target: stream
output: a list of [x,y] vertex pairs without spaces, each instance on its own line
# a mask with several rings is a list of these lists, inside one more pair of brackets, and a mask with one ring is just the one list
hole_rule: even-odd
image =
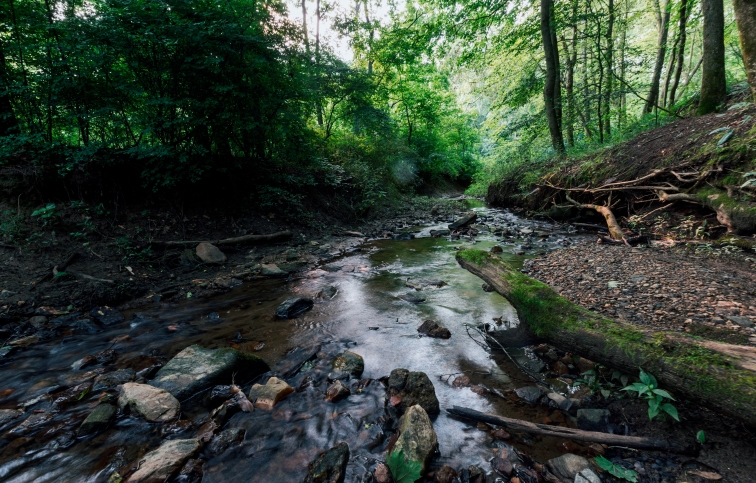
[[[212,348],[229,346],[258,355],[276,370],[309,353],[316,355],[286,382],[298,390],[269,410],[235,414],[224,427],[244,429],[243,440],[222,451],[202,450],[204,482],[227,482],[239,477],[258,482],[301,482],[317,454],[343,441],[348,443],[351,452],[346,481],[361,481],[384,455],[389,438],[383,432],[385,388],[379,380],[397,367],[426,373],[433,383],[442,411],[433,421],[440,448],[432,467],[477,465],[487,469],[495,443],[487,431],[448,415],[444,409],[454,405],[539,422],[550,413],[547,407],[515,403],[500,395],[509,390],[534,383],[517,365],[537,369],[540,362],[515,336],[506,352],[491,349],[474,327],[485,325],[517,333],[517,314],[502,296],[481,289],[482,281],[456,265],[454,248],[470,246],[486,250],[501,244],[505,260],[520,266],[526,258],[576,242],[582,236],[543,221],[521,219],[506,211],[489,209],[471,199],[469,207],[479,213],[477,224],[502,227],[511,234],[495,236],[484,228],[474,241],[430,237],[431,230],[446,228],[446,223],[405,229],[416,237],[410,240],[374,240],[290,280],[272,279],[249,282],[221,296],[175,304],[156,303],[154,307],[126,313],[124,322],[97,329],[90,327],[66,332],[57,340],[29,347],[0,362],[0,410],[25,406],[25,417],[0,428],[0,482],[105,482],[116,471],[126,474],[140,456],[166,439],[194,438],[209,409],[200,395],[183,404],[181,422],[155,425],[134,417],[119,415],[108,429],[94,436],[76,437],[74,432],[104,393],[96,390],[60,407],[54,407],[49,396],[92,376],[89,371],[109,372],[126,366],[144,374],[193,343]],[[374,381],[337,404],[323,401],[333,358],[347,349],[364,357],[364,377]],[[565,452],[557,440],[542,438],[535,443],[523,438],[511,443],[541,462]],[[274,319],[275,308],[284,300],[299,296],[312,297],[316,303],[313,309],[292,320]],[[71,366],[83,356],[112,348],[116,351],[115,361],[75,371]],[[451,330],[450,340],[420,337],[416,329],[429,318]],[[431,279],[444,281],[447,285],[415,291],[404,284]],[[570,394],[566,379],[544,380],[555,392]],[[415,305],[397,297],[410,292],[426,300]],[[473,387],[454,387],[453,380],[464,373]],[[338,289],[332,298],[317,296],[326,286]],[[130,338],[113,345],[111,340],[127,334]],[[248,393],[251,380],[241,387]]]

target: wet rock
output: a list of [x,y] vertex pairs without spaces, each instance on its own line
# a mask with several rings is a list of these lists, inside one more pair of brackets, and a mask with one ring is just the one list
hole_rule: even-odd
[[590,431],[607,432],[609,423],[610,411],[605,409],[579,409],[577,412],[577,419],[578,427],[583,430]]
[[460,375],[456,377],[452,383],[452,386],[457,388],[468,387],[470,384],[470,380],[469,376],[465,375]]
[[71,366],[73,370],[79,370],[89,366],[97,363],[97,358],[91,355],[88,355],[73,363]]
[[13,340],[8,343],[9,346],[14,347],[27,347],[36,343],[40,340],[39,336],[35,335],[24,337],[17,339]]
[[4,426],[7,423],[19,417],[24,414],[22,411],[13,409],[0,409],[0,427]]
[[436,483],[453,483],[455,478],[457,477],[457,472],[452,467],[448,465],[443,465],[437,472],[436,470],[434,481]]
[[103,325],[108,326],[123,322],[125,319],[123,315],[118,311],[109,307],[105,306],[92,309],[88,315]]
[[318,297],[325,299],[330,299],[334,297],[338,292],[338,291],[337,287],[333,286],[326,286],[318,293]]
[[209,264],[221,264],[227,262],[227,256],[222,251],[212,244],[203,241],[202,243],[198,244],[195,250],[197,257],[203,262]]
[[347,374],[356,379],[360,378],[364,370],[364,360],[360,355],[350,351],[345,351],[334,359],[333,366],[334,371],[336,374],[334,378],[340,378],[339,374]]
[[93,321],[89,319],[84,318],[73,321],[70,326],[73,329],[79,332],[87,334],[95,334],[101,332],[101,330]]
[[449,229],[441,229],[439,230],[430,230],[430,235],[433,237],[438,237],[449,236],[451,232],[450,231]]
[[47,321],[48,320],[46,316],[40,316],[35,316],[30,318],[28,322],[33,327],[37,329],[41,328],[46,325]]
[[309,464],[307,475],[304,480],[304,483],[343,483],[346,475],[345,471],[349,459],[350,453],[347,443],[342,442],[319,456],[315,461]]
[[249,393],[248,399],[254,402],[254,406],[265,410],[272,410],[275,405],[295,390],[285,382],[275,377],[271,377],[265,385],[257,384],[253,385]]
[[98,391],[112,388],[134,380],[136,376],[134,369],[124,368],[125,369],[120,369],[110,373],[100,375],[95,378],[94,381],[93,391]]
[[456,220],[452,223],[448,225],[449,230],[456,230],[467,225],[471,224],[477,220],[477,212],[471,211],[464,216]]
[[220,433],[213,437],[208,446],[209,451],[214,455],[218,455],[224,452],[230,445],[241,443],[244,439],[246,430],[241,428],[231,428],[220,432]]
[[184,349],[159,370],[150,384],[169,392],[178,399],[185,399],[202,390],[221,382],[231,382],[232,376],[236,374],[236,381],[248,381],[270,369],[267,364],[258,357],[229,348],[215,349],[205,349],[197,345],[193,345]]
[[388,391],[389,403],[401,412],[405,411],[412,406],[419,405],[430,415],[436,415],[440,413],[440,408],[433,384],[425,373],[421,372],[411,372],[406,369],[399,368],[392,371],[389,377],[388,386]]
[[76,432],[77,436],[86,436],[106,429],[112,420],[116,413],[116,407],[111,404],[99,404],[87,417],[80,426]]
[[563,404],[565,404],[567,398],[557,393],[552,392],[547,394],[547,396],[549,403],[552,407],[561,408]]
[[424,302],[425,302],[426,299],[415,295],[410,293],[408,294],[403,294],[398,296],[399,299],[406,301],[410,303],[417,304]]
[[218,385],[213,387],[210,394],[210,401],[216,403],[226,401],[234,397],[234,393],[230,385]]
[[427,320],[416,330],[420,333],[434,338],[449,339],[451,335],[450,331],[446,328],[441,326],[436,322],[431,320]]
[[294,261],[290,262],[282,263],[278,265],[280,269],[288,273],[300,271],[307,267],[308,263],[303,260]]
[[128,408],[132,414],[142,417],[148,421],[153,422],[163,422],[172,420],[177,418],[180,412],[180,402],[172,395],[168,391],[154,387],[150,385],[133,383],[127,383],[123,385],[121,393],[118,400],[118,405],[121,410]]
[[327,388],[325,400],[327,402],[336,402],[347,397],[351,395],[351,392],[349,388],[345,386],[342,382],[337,380]]
[[308,298],[301,297],[297,298],[288,299],[278,306],[276,310],[276,317],[283,319],[288,319],[293,318],[312,308],[313,304],[313,300]]
[[174,483],[197,483],[201,482],[204,473],[202,468],[205,461],[198,459],[189,459],[184,465],[180,471],[179,474],[174,481]]
[[486,283],[483,283],[481,286],[484,292],[490,293],[494,291],[494,288],[490,285]]
[[480,467],[471,465],[467,468],[462,469],[460,472],[460,480],[464,483],[486,483],[485,475],[483,471]]
[[513,470],[513,466],[511,462],[507,459],[502,458],[497,456],[491,461],[491,465],[495,472],[502,476],[507,477],[511,476]]
[[159,448],[149,453],[142,459],[138,470],[127,479],[127,483],[133,483],[162,482],[167,480],[183,466],[186,461],[194,456],[200,450],[200,442],[196,439],[186,439],[182,440],[172,440],[164,442]]
[[595,472],[590,469],[586,468],[579,473],[575,476],[574,483],[601,483],[601,479]]
[[269,277],[284,277],[288,276],[288,272],[282,270],[275,264],[262,264],[260,271],[261,275]]
[[53,394],[52,401],[54,406],[59,407],[64,406],[83,399],[90,391],[92,387],[92,382],[84,382],[54,395]]
[[491,432],[491,434],[492,438],[497,441],[506,441],[511,439],[511,435],[506,431],[503,429],[497,429]]
[[490,250],[491,253],[503,253],[503,249],[501,246],[497,245],[495,246],[493,246]]
[[376,483],[392,483],[393,479],[390,473],[390,471],[387,465],[381,462],[375,469],[373,473],[373,478]]
[[580,472],[586,469],[590,469],[590,464],[588,460],[581,456],[568,453],[556,458],[549,460],[546,465],[548,469],[558,477],[564,481],[573,481]]
[[414,234],[408,233],[397,233],[399,234],[395,234],[392,238],[395,240],[404,241],[411,240],[415,238]]
[[55,436],[55,438],[49,443],[48,448],[55,450],[60,450],[69,448],[75,444],[76,440],[76,434],[72,431],[63,431]]
[[438,442],[436,434],[427,412],[419,405],[410,406],[399,421],[398,428],[399,436],[394,446],[393,451],[403,451],[406,458],[422,463],[422,471],[424,472],[429,462],[436,451]]
[[95,354],[94,356],[98,364],[108,364],[114,362],[117,356],[115,350],[111,349],[106,349]]
[[519,388],[515,389],[515,392],[519,398],[523,400],[529,404],[537,404],[540,399],[545,393],[544,389],[539,386],[526,386]]

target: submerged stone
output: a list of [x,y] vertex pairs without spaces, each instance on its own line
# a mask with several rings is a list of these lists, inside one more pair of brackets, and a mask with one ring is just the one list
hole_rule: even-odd
[[285,382],[275,377],[271,377],[265,385],[255,384],[250,390],[248,399],[254,402],[254,406],[266,410],[271,410],[276,404],[295,390]]
[[464,216],[458,219],[454,222],[448,225],[449,230],[455,230],[473,223],[473,222],[477,220],[477,212],[471,211]]
[[164,442],[159,448],[147,454],[142,460],[138,470],[128,478],[127,483],[136,483],[159,482],[166,481],[177,472],[184,464],[188,460],[196,454],[200,448],[200,441],[197,439],[185,439],[183,440],[172,440]]
[[360,378],[364,370],[364,360],[360,355],[350,351],[346,351],[336,357],[333,363],[333,370],[337,373],[334,378],[338,378],[340,374],[347,374],[356,379]]
[[276,310],[276,317],[283,319],[288,319],[293,318],[312,308],[314,303],[312,299],[302,297],[296,298],[288,299],[278,306]]
[[142,417],[148,421],[153,422],[164,422],[176,419],[180,412],[180,402],[172,395],[167,391],[145,384],[131,383],[127,383],[123,385],[121,393],[118,400],[118,406],[122,409],[128,409],[134,414]]
[[100,404],[94,408],[94,409],[82,423],[76,432],[77,436],[83,436],[95,433],[106,429],[115,415],[116,411],[116,407],[111,404]]
[[346,475],[346,467],[348,463],[350,455],[349,448],[347,443],[342,442],[319,456],[315,461],[309,464],[307,476],[305,478],[304,483],[343,483]]

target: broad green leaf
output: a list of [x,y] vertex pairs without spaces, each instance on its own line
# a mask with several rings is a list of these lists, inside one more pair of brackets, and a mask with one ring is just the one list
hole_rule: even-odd
[[654,393],[665,398],[669,399],[674,401],[675,400],[667,391],[660,389],[654,389],[653,392]]
[[700,444],[704,444],[705,442],[705,433],[703,430],[699,430],[696,435],[696,438]]
[[680,421],[676,407],[671,404],[667,403],[665,403],[661,405],[661,409],[663,410],[678,422]]
[[646,385],[650,385],[651,380],[648,374],[642,370],[641,369],[639,377],[642,383]]
[[386,463],[394,479],[395,483],[413,483],[421,477],[422,466],[421,463],[406,458],[403,451],[396,451],[389,454],[386,460]]

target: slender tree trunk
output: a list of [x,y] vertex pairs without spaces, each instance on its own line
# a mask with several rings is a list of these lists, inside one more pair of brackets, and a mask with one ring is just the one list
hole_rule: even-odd
[[[623,18],[620,45],[620,70],[619,77],[623,83],[625,82],[626,70],[626,43],[627,21],[629,9],[629,4],[628,0],[625,0],[625,6],[623,14]],[[623,87],[620,94],[619,102],[618,125],[621,129],[624,124],[626,112],[626,99],[627,101],[626,89]]]
[[12,107],[11,96],[9,91],[10,87],[10,83],[8,75],[6,61],[2,44],[0,42],[0,136],[6,136],[18,133],[18,123]]
[[575,106],[574,81],[575,67],[577,63],[577,40],[578,30],[577,19],[578,7],[577,2],[573,2],[572,7],[572,37],[569,44],[566,39],[563,40],[567,61],[565,77],[566,107],[566,123],[564,127],[567,138],[567,142],[569,146],[574,147],[575,145],[574,127],[575,119]]
[[306,0],[301,0],[302,18],[302,22],[304,38],[305,48],[309,55],[310,49],[307,26],[307,15]]
[[659,104],[662,106],[667,106],[668,95],[673,74],[675,70],[676,66],[676,62],[678,57],[679,39],[679,35],[677,35],[674,42],[665,75],[665,80],[664,84],[660,98],[661,99]]
[[687,22],[689,14],[688,3],[689,0],[682,0],[680,5],[679,16],[679,37],[680,41],[677,53],[677,63],[673,82],[670,90],[668,108],[675,105],[676,98],[676,93],[679,83],[684,65],[684,61],[687,33]]
[[[316,31],[315,46],[316,68],[316,76],[318,87],[320,87],[320,30],[321,17],[320,4],[320,0],[316,0]],[[318,92],[316,101],[317,125],[323,127],[323,111],[319,89]]]
[[541,18],[541,31],[544,48],[546,67],[546,73],[544,85],[544,96],[545,110],[553,148],[558,155],[565,153],[565,147],[560,124],[561,108],[561,89],[559,78],[558,46],[554,41],[556,28],[553,17],[554,5],[553,0],[540,0]]
[[756,0],[733,0],[734,9],[739,32],[742,54],[747,73],[747,77],[750,84],[755,102],[756,102]]
[[724,15],[723,0],[702,0],[703,22],[703,66],[699,105],[696,114],[701,115],[714,112],[726,101],[725,55],[724,38]]
[[603,116],[604,112],[603,105],[604,73],[604,56],[601,51],[601,34],[602,30],[601,25],[600,16],[596,15],[596,36],[595,40],[596,52],[596,59],[598,63],[598,74],[596,102],[596,110],[600,143],[604,143],[604,121]]
[[372,49],[374,38],[374,34],[375,32],[369,17],[368,8],[368,4],[367,0],[363,1],[364,14],[366,23],[369,27],[369,36],[367,56],[367,69],[368,75],[372,75],[373,68]]
[[611,138],[611,101],[613,93],[613,77],[614,73],[613,69],[614,55],[614,33],[615,13],[614,0],[608,0],[608,22],[606,36],[606,63],[607,77],[604,95],[604,106],[605,110],[604,119],[604,130],[607,138]]
[[668,31],[670,15],[669,0],[664,0],[661,6],[659,0],[655,0],[658,31],[657,54],[649,92],[646,103],[643,110],[644,114],[650,113],[658,103],[661,74],[666,54]]

